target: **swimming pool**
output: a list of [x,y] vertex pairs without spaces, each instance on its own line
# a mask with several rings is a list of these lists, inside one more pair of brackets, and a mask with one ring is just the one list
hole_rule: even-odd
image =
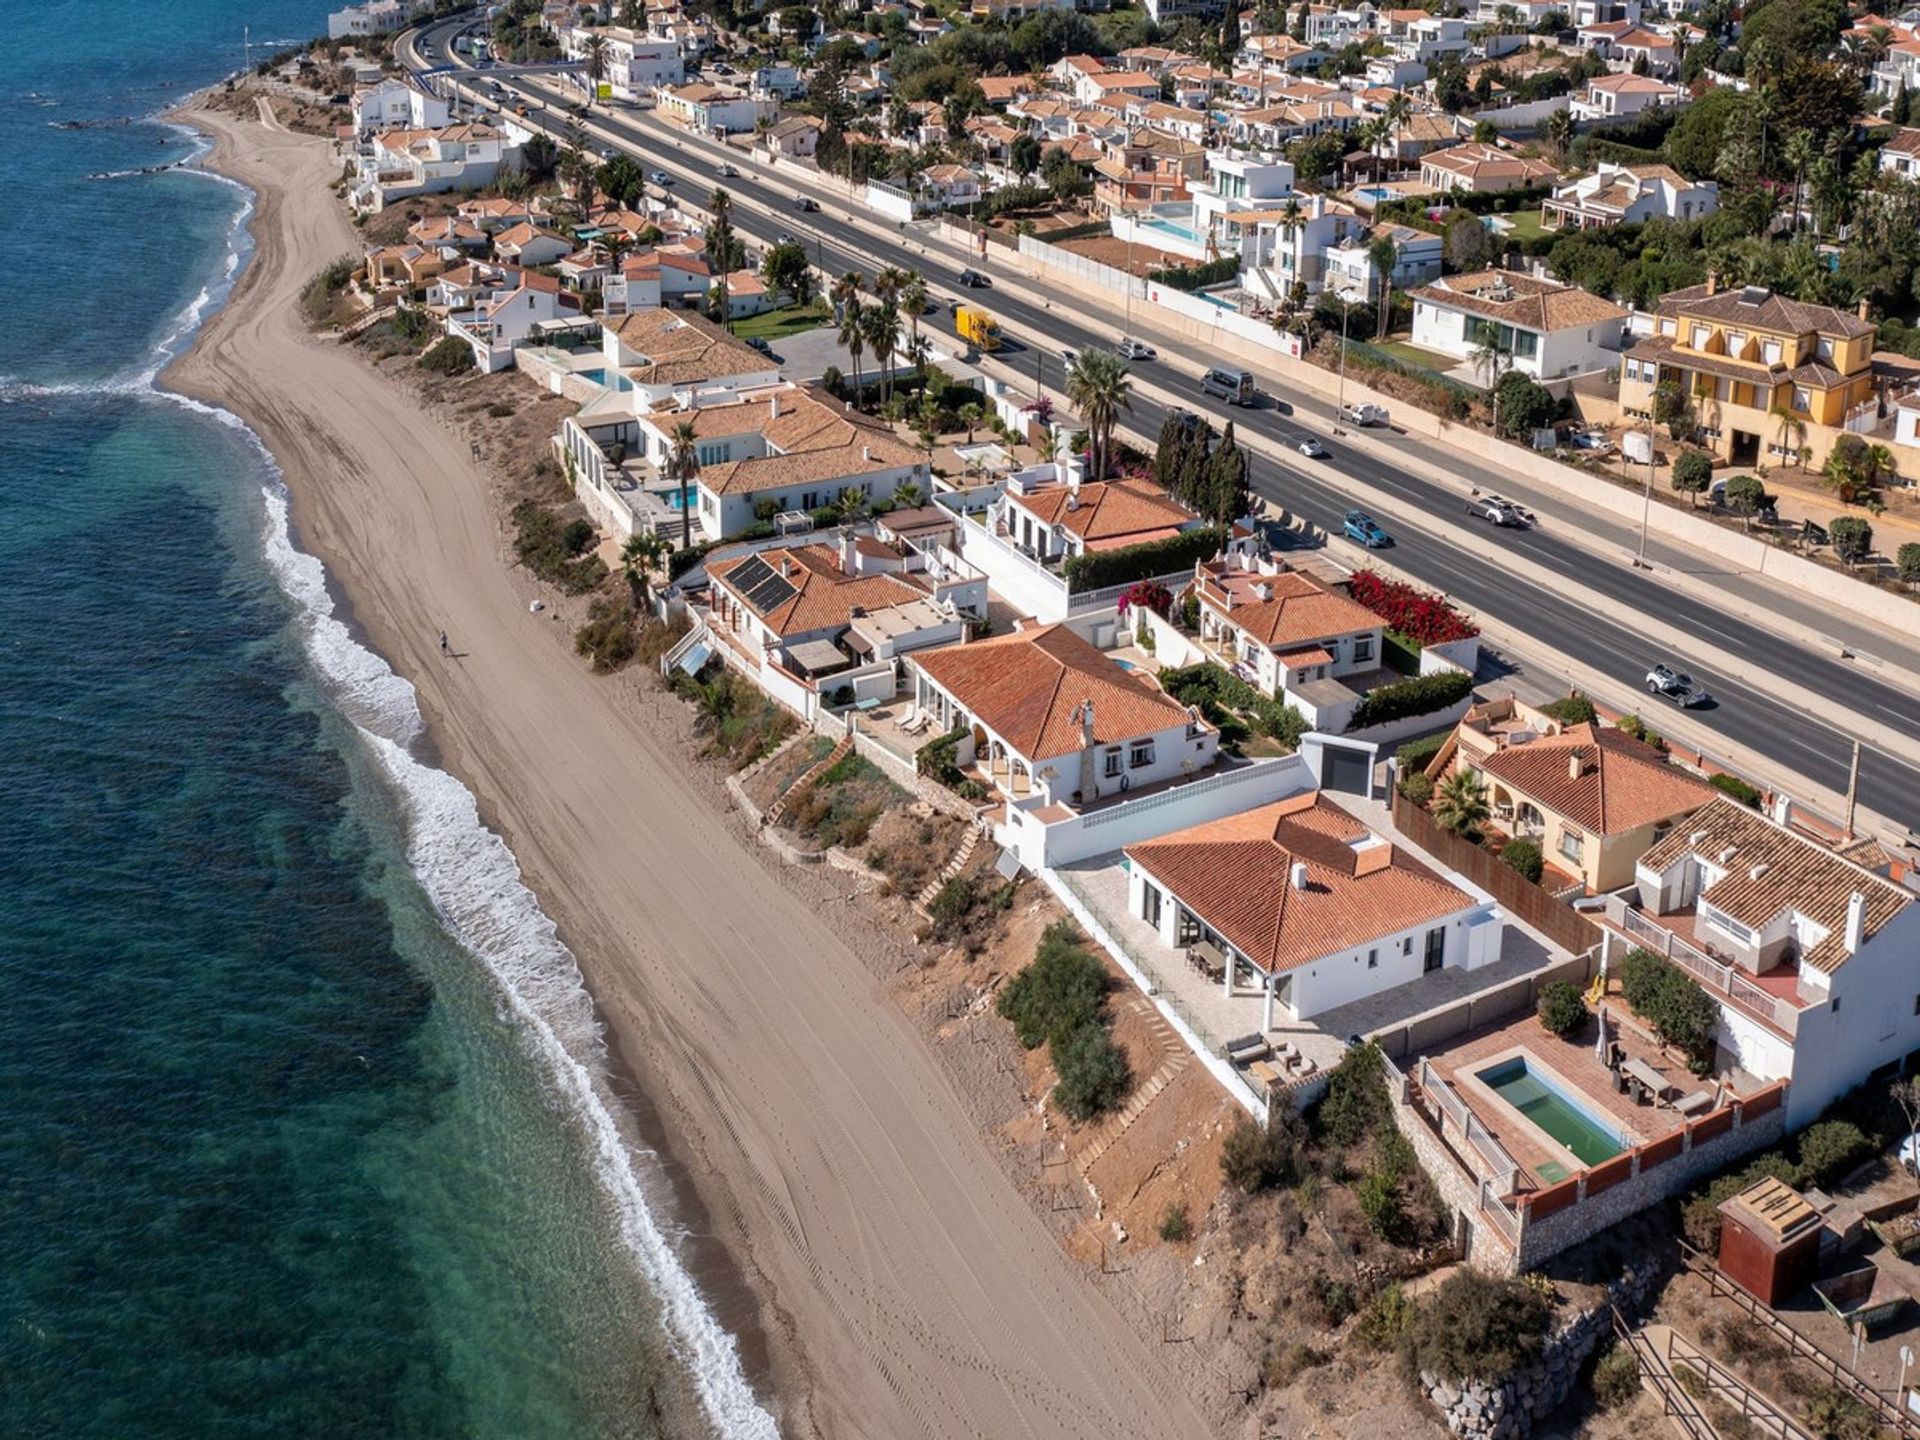
[[1150,217],[1139,221],[1141,227],[1158,231],[1191,245],[1198,245],[1204,243],[1202,237],[1193,227],[1159,217]]
[[1384,202],[1397,198],[1397,192],[1384,186],[1375,185],[1357,188],[1351,192],[1356,198],[1365,199],[1377,205]]
[[1506,1059],[1476,1073],[1476,1078],[1584,1164],[1594,1165],[1621,1153],[1627,1146],[1618,1129],[1563,1090],[1543,1071],[1530,1068],[1526,1055]]

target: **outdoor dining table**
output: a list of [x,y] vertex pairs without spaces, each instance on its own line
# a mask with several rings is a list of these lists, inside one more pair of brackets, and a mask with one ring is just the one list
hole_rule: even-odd
[[1627,1060],[1621,1067],[1622,1073],[1647,1089],[1657,1100],[1671,1087],[1665,1076],[1644,1061],[1636,1058]]
[[1218,980],[1225,974],[1226,958],[1223,952],[1212,942],[1202,940],[1194,943],[1189,949],[1190,955],[1199,963],[1209,979]]

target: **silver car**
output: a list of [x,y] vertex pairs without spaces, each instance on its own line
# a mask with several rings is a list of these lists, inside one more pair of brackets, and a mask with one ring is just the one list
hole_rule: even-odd
[[1712,696],[1688,674],[1659,662],[1651,668],[1646,677],[1646,686],[1649,692],[1660,695],[1682,708],[1693,708],[1710,703]]

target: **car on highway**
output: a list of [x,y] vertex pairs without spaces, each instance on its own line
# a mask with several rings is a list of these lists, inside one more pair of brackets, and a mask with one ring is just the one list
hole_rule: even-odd
[[1131,337],[1124,337],[1118,342],[1117,351],[1123,358],[1133,361],[1152,360],[1157,359],[1157,351],[1152,345]]
[[740,173],[736,166],[729,162],[723,162],[719,169],[718,174],[723,178],[738,178]]
[[817,202],[810,197],[802,195],[796,198],[796,208],[803,213],[817,213],[820,208]]
[[1342,409],[1342,416],[1349,423],[1360,427],[1383,426],[1388,423],[1389,415],[1385,408],[1368,403],[1346,404]]
[[1250,406],[1255,403],[1256,391],[1254,378],[1250,372],[1223,368],[1212,368],[1199,381],[1202,393],[1220,398],[1233,405]]
[[992,288],[991,278],[973,269],[965,269],[956,278],[956,284],[963,288],[976,289]]
[[1654,665],[1647,674],[1645,683],[1649,692],[1660,695],[1684,709],[1708,704],[1712,697],[1686,672],[1677,670],[1662,662]]
[[615,147],[609,145],[600,147],[598,153],[603,160],[610,160],[615,159],[619,152]]
[[779,231],[774,241],[774,247],[798,243],[795,236],[785,231]]
[[1061,359],[1064,368],[1070,370],[1077,364],[1080,357],[1080,351],[1072,347],[1063,347],[1061,351]]
[[672,187],[675,183],[674,178],[665,171],[656,169],[652,171],[649,177],[652,183],[663,188]]
[[1467,513],[1497,526],[1509,528],[1524,528],[1532,524],[1532,517],[1519,505],[1495,495],[1482,495],[1476,494],[1467,502]]
[[1304,456],[1317,459],[1326,457],[1329,452],[1317,439],[1311,436],[1303,436],[1296,443],[1296,449]]
[[1365,511],[1351,510],[1344,515],[1343,530],[1346,537],[1368,548],[1382,548],[1393,544],[1391,537]]

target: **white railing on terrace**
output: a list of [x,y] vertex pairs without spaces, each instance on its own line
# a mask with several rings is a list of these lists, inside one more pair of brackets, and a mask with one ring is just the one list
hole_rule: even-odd
[[1095,590],[1070,593],[1068,605],[1069,613],[1081,613],[1114,605],[1121,596],[1137,584],[1150,584],[1157,583],[1174,587],[1185,583],[1191,574],[1191,570],[1183,570],[1165,575],[1157,576],[1145,581],[1106,587]]
[[1509,1244],[1517,1248],[1519,1244],[1520,1234],[1519,1218],[1499,1195],[1493,1192],[1491,1182],[1483,1181],[1480,1190],[1480,1213],[1491,1220]]
[[1255,762],[1199,780],[1174,786],[1158,793],[1093,811],[1081,817],[1081,829],[1091,829],[1121,818],[1132,817],[1168,805],[1188,801],[1193,797],[1267,776],[1277,766],[1289,766],[1299,763],[1296,757],[1290,756]]
[[1040,578],[1064,591],[1067,587],[1064,578],[1024,551],[1008,537],[997,534],[993,529],[990,517],[983,520],[978,512],[968,512],[965,518],[980,528],[989,539],[994,542],[1002,553],[1010,555]]
[[1726,997],[1790,1036],[1796,1033],[1799,1007],[1745,978],[1735,967],[1719,962],[1673,932],[1648,921],[1631,908],[1623,913],[1623,927],[1629,936],[1681,968],[1715,994]]

